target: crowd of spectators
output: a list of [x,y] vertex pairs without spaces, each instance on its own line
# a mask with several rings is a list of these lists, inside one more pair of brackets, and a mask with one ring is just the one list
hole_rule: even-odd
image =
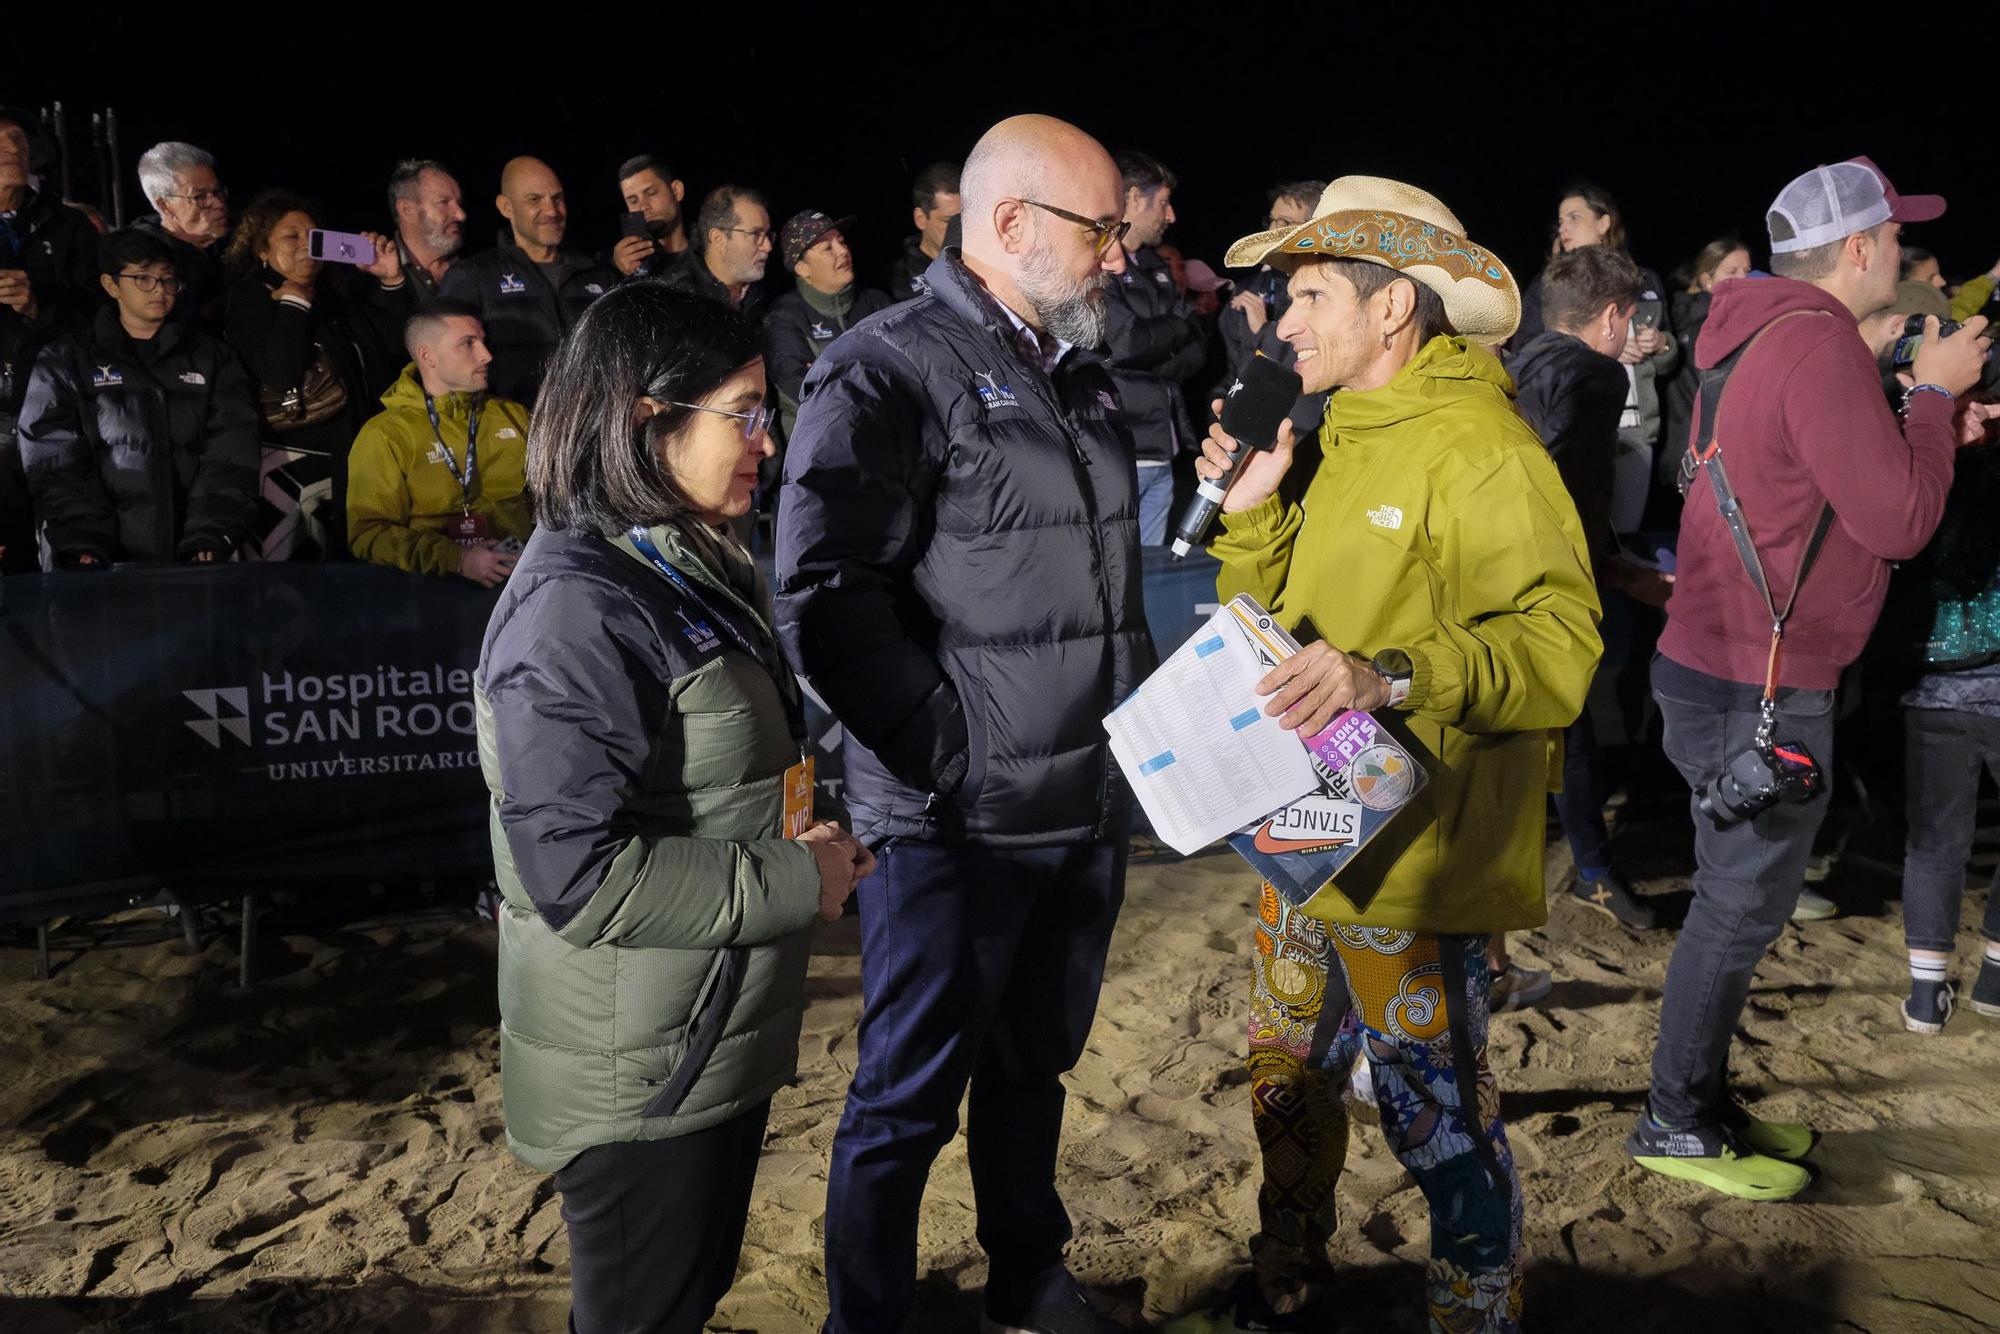
[[[468,247],[480,224],[457,176],[438,160],[399,161],[386,179],[386,232],[365,231],[339,260],[316,240],[332,219],[305,196],[269,189],[235,209],[214,155],[191,143],[161,142],[138,158],[137,180],[152,211],[121,231],[51,196],[31,174],[38,124],[29,112],[0,106],[0,569],[15,573],[222,560],[363,560],[491,587],[505,581],[534,523],[525,476],[528,426],[546,364],[585,309],[618,284],[649,277],[729,305],[760,327],[783,451],[814,362],[858,321],[928,293],[931,268],[956,237],[961,187],[956,163],[927,164],[912,180],[910,230],[891,262],[867,266],[854,254],[851,216],[806,208],[781,221],[758,188],[725,182],[698,198],[661,156],[633,156],[606,182],[625,206],[620,235],[594,249],[571,238],[566,183],[549,162],[517,156],[500,172],[490,247]],[[1633,259],[1626,217],[1603,187],[1580,181],[1552,201],[1549,255],[1522,293],[1522,324],[1498,353],[1515,383],[1517,408],[1548,446],[1583,517],[1607,615],[1599,697],[1622,707],[1628,735],[1647,726],[1645,666],[1671,592],[1680,505],[1676,477],[1697,412],[1698,343],[1718,286],[1758,276],[1759,244],[1721,235],[1665,278]],[[1268,265],[1227,276],[1174,248],[1176,172],[1160,158],[1133,150],[1116,155],[1125,188],[1124,266],[1106,289],[1104,359],[1134,444],[1142,544],[1158,546],[1218,399],[1258,355],[1292,365],[1293,347],[1277,333],[1291,302],[1284,272]],[[1561,819],[1577,865],[1576,898],[1637,930],[1661,921],[1610,855],[1597,737],[1604,720],[1587,715],[1568,731]],[[1970,276],[1914,244],[1901,248],[1895,301],[1859,322],[1892,401],[1925,316],[1962,322],[1994,307],[2000,263]],[[1962,557],[1975,524],[1946,524],[1948,580],[1908,577],[1889,624],[1923,622],[1944,588],[1964,600],[1985,591]],[[1313,219],[1325,183],[1301,178],[1270,187],[1261,221],[1274,230]],[[1292,429],[1311,455],[1327,395],[1301,396]],[[767,514],[783,500],[774,459],[759,490]],[[1511,992],[1532,1001],[1541,978],[1515,977]],[[1801,916],[1832,911],[1809,890]],[[1985,472],[1965,465],[1967,492]]]
[[[522,474],[526,418],[550,354],[584,309],[619,282],[649,276],[732,305],[761,325],[783,438],[795,420],[807,370],[854,322],[927,291],[925,272],[951,240],[960,204],[957,164],[930,163],[912,181],[911,232],[875,284],[859,277],[849,218],[807,208],[780,223],[757,188],[722,183],[697,200],[662,157],[635,155],[615,171],[625,222],[613,243],[592,251],[571,240],[566,185],[550,163],[519,156],[501,170],[492,246],[468,255],[465,188],[444,163],[415,158],[396,163],[387,180],[388,233],[365,231],[366,263],[316,257],[311,238],[329,221],[309,198],[271,189],[234,211],[214,156],[191,143],[159,143],[140,156],[137,178],[152,212],[110,236],[91,212],[52,200],[27,174],[36,120],[17,108],[0,115],[0,313],[0,558],[7,572],[99,568],[130,561],[359,558],[491,583],[507,562],[486,552],[522,537],[518,496],[490,494]],[[1531,420],[1565,456],[1573,394],[1528,383],[1590,345],[1618,367],[1595,366],[1593,398],[1622,388],[1610,458],[1584,447],[1569,466],[1613,579],[1641,598],[1665,596],[1621,558],[1675,523],[1672,478],[1699,381],[1691,351],[1716,283],[1752,273],[1751,247],[1729,236],[1709,244],[1668,283],[1641,265],[1625,325],[1603,310],[1598,335],[1548,321],[1550,281],[1606,291],[1604,264],[1567,262],[1586,251],[1628,257],[1626,221],[1606,190],[1581,182],[1556,201],[1549,270],[1524,287],[1522,326],[1505,350]],[[1230,279],[1171,245],[1176,173],[1161,159],[1134,150],[1117,156],[1126,187],[1126,267],[1108,290],[1106,357],[1136,449],[1143,544],[1158,545],[1217,395],[1259,354],[1291,365],[1293,350],[1276,332],[1290,302],[1283,274],[1268,265]],[[1265,226],[1294,226],[1310,218],[1324,183],[1298,179],[1267,192]],[[1962,321],[1992,299],[1996,274],[1987,271],[1945,293],[1949,314]],[[1936,255],[1911,247],[1902,265],[1911,281],[1943,293],[1948,279]],[[1295,432],[1311,449],[1325,395],[1305,395],[1293,416]],[[480,365],[447,368],[444,330],[470,334]],[[767,467],[763,510],[778,503],[777,463]],[[452,323],[411,320],[442,304]],[[481,423],[495,435],[469,445],[465,428]]]

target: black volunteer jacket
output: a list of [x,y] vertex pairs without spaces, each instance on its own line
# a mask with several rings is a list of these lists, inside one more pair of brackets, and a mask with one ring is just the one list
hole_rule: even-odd
[[1579,512],[1592,561],[1600,567],[1611,543],[1610,510],[1613,456],[1617,443],[1618,424],[1630,384],[1621,363],[1596,351],[1569,334],[1546,330],[1529,341],[1507,364],[1516,382],[1516,407],[1548,450]]
[[59,566],[89,552],[104,561],[173,562],[205,548],[224,552],[249,539],[256,507],[260,448],[249,383],[239,360],[223,342],[171,321],[149,343],[131,339],[107,305],[89,326],[47,347],[36,361],[19,425],[30,492]]
[[805,377],[820,355],[848,328],[891,304],[890,298],[869,288],[854,291],[852,306],[844,319],[813,308],[796,289],[780,295],[769,307],[763,325],[768,379],[785,414],[787,432],[795,419]]
[[925,275],[933,259],[923,253],[920,237],[913,235],[905,238],[901,252],[888,268],[885,275],[884,290],[892,302],[908,301],[922,295],[927,291]]
[[1198,371],[1205,360],[1204,330],[1175,289],[1170,268],[1154,249],[1147,247],[1128,255],[1124,272],[1113,278],[1106,292],[1107,325],[1106,354],[1139,459],[1170,462],[1179,452],[1196,448],[1198,441],[1186,409],[1181,382]]
[[1156,659],[1144,619],[1134,460],[1111,379],[1097,355],[1073,349],[1050,376],[1022,358],[1006,315],[948,247],[926,272],[930,293],[867,319],[831,345],[814,367],[787,458],[777,546],[779,628],[788,653],[846,728],[847,800],[857,834],[876,844],[897,836],[997,846],[1049,845],[1103,838],[1115,822],[1114,772],[1101,719],[1149,673]]
[[493,394],[532,406],[550,357],[561,339],[591,303],[618,282],[619,274],[578,251],[561,247],[551,273],[527,257],[515,243],[510,227],[500,230],[496,249],[456,261],[439,287],[440,297],[467,302],[481,310],[487,346],[494,356],[488,383]]
[[159,214],[148,214],[132,223],[135,229],[149,232],[165,243],[173,252],[183,285],[169,318],[172,323],[193,325],[212,335],[220,333],[226,284],[224,256],[228,243],[227,237],[203,249],[176,237],[164,229]]
[[[725,304],[730,304],[728,290],[709,270],[698,247],[691,247],[673,260],[667,270],[659,276],[672,287]],[[771,303],[769,283],[761,280],[748,286],[738,310],[751,319],[762,321]]]
[[97,232],[82,214],[32,190],[10,220],[0,222],[0,268],[25,271],[37,307],[31,320],[9,306],[0,305],[0,549],[0,573],[33,572],[37,567],[33,522],[13,421],[21,405],[36,355],[47,343],[89,322],[101,296],[96,259]]

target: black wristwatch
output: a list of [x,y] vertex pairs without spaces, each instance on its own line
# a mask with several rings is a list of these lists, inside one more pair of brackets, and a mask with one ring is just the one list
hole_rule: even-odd
[[1388,703],[1389,707],[1399,707],[1408,699],[1413,679],[1413,664],[1409,655],[1401,649],[1386,649],[1373,656],[1371,666],[1387,685],[1390,693]]

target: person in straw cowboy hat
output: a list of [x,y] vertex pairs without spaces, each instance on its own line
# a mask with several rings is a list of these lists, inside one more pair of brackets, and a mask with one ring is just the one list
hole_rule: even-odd
[[[1288,423],[1273,450],[1246,459],[1224,498],[1219,597],[1252,593],[1308,646],[1260,681],[1266,712],[1307,737],[1345,708],[1371,710],[1408,728],[1431,779],[1388,831],[1300,908],[1263,886],[1248,1061],[1264,1171],[1253,1265],[1216,1314],[1183,1320],[1177,1330],[1324,1329],[1326,1315],[1310,1309],[1325,1277],[1348,1127],[1341,1099],[1356,1057],[1366,1054],[1386,1140],[1428,1198],[1433,1222],[1427,1291],[1432,1329],[1514,1331],[1520,1324],[1521,1195],[1485,1054],[1489,935],[1542,925],[1544,796],[1560,779],[1560,730],[1579,714],[1600,650],[1597,601],[1579,517],[1546,450],[1511,406],[1512,383],[1488,349],[1515,331],[1521,294],[1512,273],[1432,194],[1392,180],[1352,175],[1330,183],[1309,221],[1240,239],[1226,256],[1232,268],[1268,263],[1288,271],[1292,303],[1277,331],[1295,350],[1306,393],[1332,391],[1320,429],[1322,460],[1310,476],[1289,476],[1295,443]],[[1197,471],[1218,477],[1238,446],[1212,426]]]

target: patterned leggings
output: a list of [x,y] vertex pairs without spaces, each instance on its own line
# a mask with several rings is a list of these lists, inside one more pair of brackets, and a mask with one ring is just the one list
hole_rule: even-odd
[[[1262,888],[1256,937],[1258,950],[1248,1061],[1264,1176],[1259,1201],[1261,1231],[1250,1246],[1262,1289],[1281,1313],[1305,1305],[1330,1268],[1327,1245],[1337,1220],[1335,1189],[1347,1148],[1348,1122],[1342,1099],[1355,1059],[1365,1048],[1386,1140],[1430,1202],[1432,1233],[1427,1292],[1432,1330],[1513,1334],[1520,1327],[1521,1194],[1486,1057],[1489,986],[1484,961],[1486,935],[1455,936],[1324,924],[1300,913],[1267,884]],[[1465,1059],[1473,1064],[1481,1138],[1464,1118],[1460,1074]],[[1453,976],[1462,981],[1463,1001],[1446,1004]]]

